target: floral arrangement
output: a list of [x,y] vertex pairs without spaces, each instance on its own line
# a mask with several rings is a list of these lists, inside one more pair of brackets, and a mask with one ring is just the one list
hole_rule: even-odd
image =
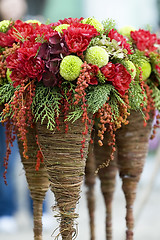
[[[145,124],[149,117],[149,111],[156,109],[160,110],[160,55],[159,53],[160,41],[156,35],[147,30],[142,29],[136,30],[127,28],[118,30],[117,31],[115,21],[108,19],[101,23],[94,18],[82,18],[78,19],[68,18],[55,23],[45,24],[33,20],[25,22],[20,20],[14,21],[5,20],[0,22],[0,105],[3,105],[3,110],[1,114],[1,122],[6,122],[7,128],[7,153],[5,161],[6,170],[11,145],[14,140],[14,132],[18,135],[19,139],[23,141],[24,150],[23,154],[27,159],[27,140],[26,135],[28,127],[32,127],[33,123],[47,121],[47,128],[51,130],[60,129],[59,115],[63,115],[66,126],[66,133],[68,129],[68,122],[82,118],[85,128],[83,135],[81,154],[83,157],[83,150],[85,142],[85,136],[88,132],[88,126],[91,122],[92,116],[98,125],[99,144],[103,146],[103,135],[105,131],[109,131],[111,138],[108,143],[112,148],[111,160],[115,149],[115,131],[123,124],[128,124],[127,118],[132,109],[141,112],[144,118]],[[38,163],[42,157],[40,150],[37,155]],[[159,116],[157,116],[157,121],[154,128],[159,126]]]

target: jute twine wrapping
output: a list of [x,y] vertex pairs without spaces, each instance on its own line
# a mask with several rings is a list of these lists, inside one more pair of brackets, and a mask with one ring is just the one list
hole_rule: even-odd
[[[108,167],[105,167],[99,170],[98,174],[101,182],[101,190],[104,198],[106,209],[106,238],[107,240],[111,240],[112,238],[112,207],[113,195],[115,190],[117,169],[117,162],[116,164],[117,158],[117,150],[114,155],[114,160],[111,160]],[[99,146],[98,142],[97,129],[95,133],[94,146],[94,154],[97,167],[102,164],[108,159],[110,159],[111,149],[110,145],[109,147],[108,145],[108,141],[110,137],[109,133],[107,132],[106,131],[104,135],[103,146]]]
[[19,149],[21,157],[22,162],[25,170],[25,173],[29,188],[31,197],[33,201],[33,207],[34,227],[34,240],[42,240],[42,209],[43,201],[45,197],[45,195],[49,187],[49,183],[48,176],[44,163],[41,163],[38,171],[35,170],[36,162],[36,158],[38,147],[36,143],[36,130],[35,128],[31,128],[29,129],[28,130],[27,136],[28,146],[28,151],[27,153],[29,158],[27,159],[23,157],[23,143],[20,141],[18,141]]
[[119,130],[117,132],[116,141],[117,139],[118,155],[118,161],[119,173],[123,183],[122,186],[126,201],[126,223],[127,227],[126,234],[126,240],[133,240],[133,230],[134,226],[133,209],[133,205],[135,200],[136,194],[136,190],[144,165],[148,150],[148,143],[151,130],[152,120],[152,116],[146,127],[143,127],[143,123],[144,121],[142,116],[139,112],[132,111],[130,116],[128,125],[124,126]]
[[[94,154],[93,151],[94,144],[90,142],[88,150],[88,154],[86,163],[85,174],[85,184],[87,187],[87,202],[89,214],[90,224],[90,240],[95,240],[95,204],[94,188],[95,184],[96,177],[95,174],[96,167]],[[92,138],[93,138],[93,134],[92,133]],[[95,132],[91,132],[93,133]]]
[[83,138],[82,133],[84,130],[84,123],[82,123],[80,119],[73,123],[69,123],[69,129],[68,133],[65,133],[65,126],[63,122],[63,117],[61,116],[60,121],[61,122],[60,131],[55,130],[55,132],[48,130],[45,122],[42,126],[40,123],[38,125],[39,139],[44,157],[44,159],[49,177],[52,192],[54,193],[56,201],[56,206],[59,214],[57,216],[60,222],[59,231],[61,232],[54,239],[58,239],[61,234],[62,240],[72,240],[76,235],[76,229],[74,228],[75,220],[79,215],[75,212],[76,205],[80,197],[80,192],[84,174],[85,172],[85,160],[88,150],[89,138],[90,134],[86,135],[86,141],[84,151],[84,156],[85,157],[81,158],[80,150],[82,145],[81,142]]

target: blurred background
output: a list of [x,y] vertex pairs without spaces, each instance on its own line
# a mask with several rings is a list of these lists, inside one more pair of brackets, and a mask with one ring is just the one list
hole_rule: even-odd
[[[35,19],[39,20],[43,23],[55,22],[61,19],[71,17],[76,18],[85,17],[94,17],[100,21],[109,18],[115,19],[118,28],[127,25],[131,25],[137,29],[144,28],[148,25],[151,26],[153,31],[158,33],[160,28],[160,0],[98,0],[20,0],[0,0],[0,20],[7,19],[23,19],[21,20]],[[13,175],[8,176],[8,186],[4,186],[2,176],[0,179],[0,240],[21,240],[29,240],[33,238],[32,208],[24,172],[18,150],[17,144],[15,142],[8,167],[15,170],[11,171]],[[160,132],[157,132],[156,138],[149,143],[149,152],[147,157],[145,166],[137,192],[137,198],[135,204],[135,240],[160,240],[160,174]],[[125,203],[123,194],[121,190],[121,181],[117,175],[117,185],[114,198],[113,207],[113,232],[114,240],[125,240]],[[81,197],[77,210],[80,216],[78,220],[78,235],[77,240],[89,240],[89,222],[86,199],[86,187],[83,185]],[[105,209],[102,195],[100,189],[100,183],[97,178],[96,185],[96,240],[105,240]],[[44,235],[44,240],[52,239],[51,235],[57,225],[56,221],[53,217],[54,213],[52,212],[51,207],[54,203],[54,197],[50,191],[48,191],[45,202],[45,209],[43,217]],[[2,162],[5,138],[4,133],[4,129],[1,125],[0,132],[0,174],[2,171]],[[11,210],[5,214],[4,203],[6,203],[6,208]],[[5,198],[10,198],[6,201],[3,197],[5,192]]]

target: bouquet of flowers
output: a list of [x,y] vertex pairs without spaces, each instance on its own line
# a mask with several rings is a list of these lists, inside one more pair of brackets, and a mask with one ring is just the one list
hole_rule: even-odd
[[84,173],[85,161],[91,129],[93,125],[92,118],[98,127],[98,143],[102,146],[105,131],[109,132],[110,136],[108,143],[111,149],[110,159],[98,167],[107,166],[114,155],[115,150],[115,131],[120,128],[122,124],[128,124],[128,120],[131,110],[140,111],[146,122],[149,118],[149,112],[154,108],[160,109],[159,93],[160,75],[159,39],[147,30],[131,31],[132,39],[124,36],[117,31],[113,20],[108,19],[101,23],[94,18],[68,18],[55,23],[45,24],[33,20],[25,22],[18,20],[14,22],[8,20],[0,21],[0,105],[4,105],[1,115],[1,122],[6,122],[7,130],[7,151],[5,162],[6,172],[8,159],[15,132],[23,145],[23,157],[28,159],[28,144],[27,133],[36,123],[37,132],[37,142],[38,148],[36,169],[38,169],[43,158],[48,172],[52,190],[55,195],[61,221],[60,230],[63,239],[72,239],[74,231],[73,220],[77,217],[75,210]]

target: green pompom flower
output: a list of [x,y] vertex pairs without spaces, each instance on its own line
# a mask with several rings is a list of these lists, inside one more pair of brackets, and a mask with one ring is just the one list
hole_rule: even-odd
[[87,62],[88,63],[95,65],[96,65],[100,68],[104,66],[108,63],[109,59],[108,53],[107,53],[105,49],[99,46],[92,46],[94,47],[90,47],[86,52],[85,59]]
[[130,74],[132,79],[134,79],[136,75],[136,68],[134,64],[132,64],[134,63],[128,60],[126,61],[125,62],[125,66],[127,70]]
[[[142,80],[144,81],[148,79],[150,75],[152,70],[151,67],[150,63],[148,61],[144,60],[142,60],[139,66],[140,68],[141,66],[142,76]],[[138,67],[137,70],[136,78],[139,79],[139,77],[140,71]]]
[[63,31],[61,30],[66,29],[71,25],[67,24],[61,24],[55,27],[57,28],[53,29],[59,32],[59,33],[63,33]]
[[10,83],[12,83],[12,81],[10,77],[10,76],[12,72],[11,70],[7,68],[6,75],[7,81]]
[[26,23],[38,23],[38,25],[41,25],[41,22],[38,20],[27,20]]
[[132,38],[130,36],[130,32],[133,31],[137,30],[133,27],[131,26],[125,26],[121,28],[117,31],[122,35],[127,37],[128,38]]
[[69,55],[65,57],[64,57],[62,61],[61,60],[60,69],[60,74],[65,80],[72,81],[76,79],[80,74],[81,66],[83,64],[82,60],[78,57],[73,55]]
[[9,26],[11,22],[10,20],[2,20],[4,21],[0,21],[0,32],[4,32],[5,33],[8,29]]
[[87,19],[83,19],[82,22],[84,24],[89,24],[95,27],[95,29],[99,32],[103,31],[103,26],[97,19],[93,18],[85,18]]

